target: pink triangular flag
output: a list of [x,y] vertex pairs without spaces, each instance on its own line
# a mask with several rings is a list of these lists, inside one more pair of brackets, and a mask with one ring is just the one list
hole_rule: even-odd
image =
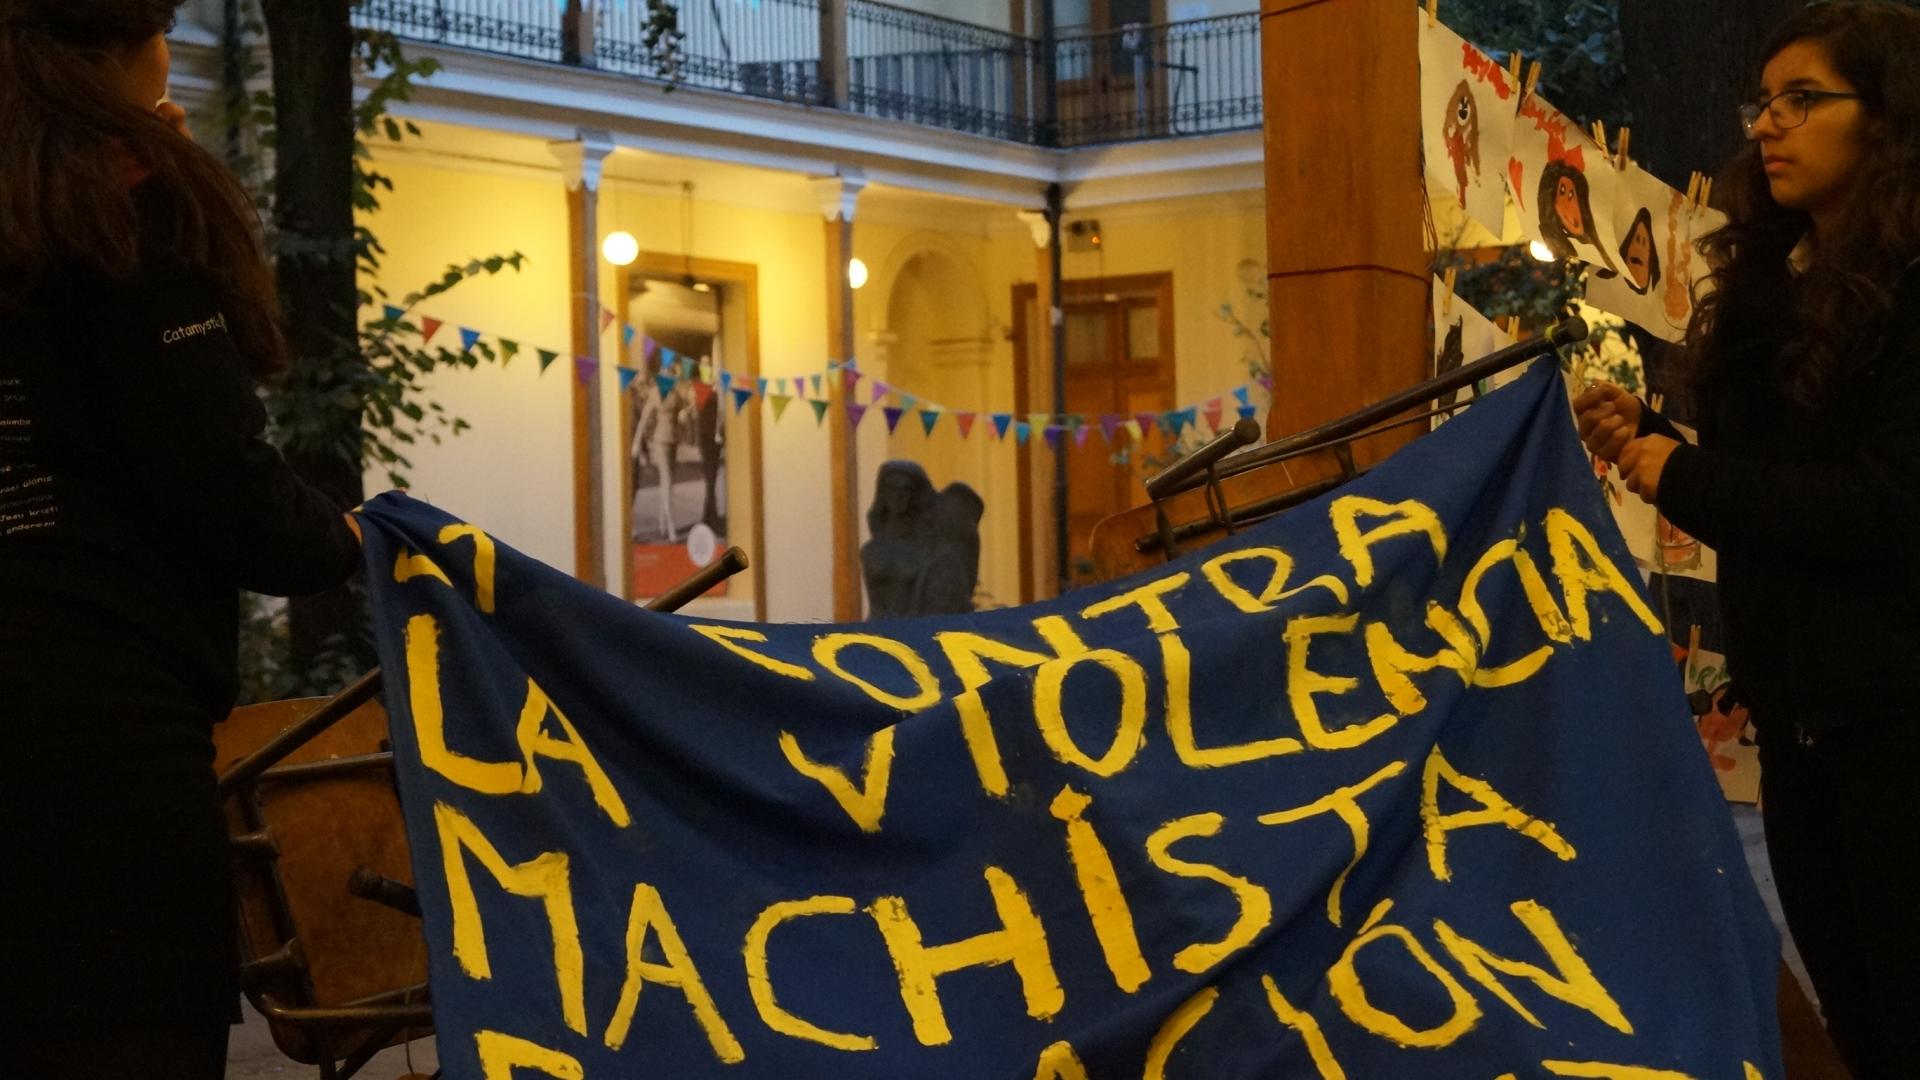
[[953,414],[962,439],[967,438],[976,418],[976,412],[957,412]]

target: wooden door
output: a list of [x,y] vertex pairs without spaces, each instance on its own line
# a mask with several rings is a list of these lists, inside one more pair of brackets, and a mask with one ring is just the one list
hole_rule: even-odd
[[[1082,416],[1087,429],[1084,439],[1063,436],[1067,483],[1066,522],[1069,585],[1091,582],[1090,539],[1094,525],[1106,517],[1147,501],[1142,481],[1154,470],[1145,460],[1165,444],[1153,430],[1144,431],[1145,443],[1137,443],[1122,431],[1110,445],[1100,427],[1106,413],[1125,419],[1144,413],[1161,414],[1175,407],[1175,360],[1171,273],[1063,281],[1065,412]],[[1036,524],[1049,519],[1053,493],[1047,484],[1030,482],[1031,455],[1052,452],[1037,430],[1030,445],[1021,449],[1020,528],[1023,539],[1022,562],[1030,573],[1036,544],[1049,542],[1033,535]],[[1014,339],[1016,387],[1023,388],[1049,385],[1049,373],[1029,369],[1027,335],[1019,326]],[[1047,411],[1050,394],[1019,393],[1017,408]],[[1015,285],[1015,311],[1029,311],[1034,300],[1033,285]]]

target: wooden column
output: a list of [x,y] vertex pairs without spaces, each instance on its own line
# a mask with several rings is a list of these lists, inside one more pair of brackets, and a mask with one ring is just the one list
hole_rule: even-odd
[[[829,379],[830,509],[832,526],[834,619],[842,622],[859,620],[863,609],[863,588],[859,560],[858,460],[854,434],[846,409],[847,393],[844,378]],[[855,202],[867,181],[859,169],[847,168],[835,176],[811,181],[821,203],[825,232],[825,286],[828,357],[837,362],[852,360],[856,354],[852,288],[848,278],[848,261],[852,257]]]
[[[1016,448],[1016,496],[1024,512],[1019,517],[1023,530],[1020,540],[1020,597],[1022,604],[1057,596],[1062,574],[1057,550],[1058,516],[1054,492],[1058,478],[1056,456],[1049,452],[1043,431],[1032,431],[1028,442]],[[1031,412],[1053,412],[1054,374],[1056,367],[1055,328],[1062,320],[1055,288],[1056,222],[1047,211],[1020,211],[1016,216],[1028,227],[1035,246],[1035,320],[1025,338],[1026,364],[1024,385],[1016,387],[1016,420],[1026,421]],[[1026,317],[1024,312],[1015,312],[1015,319]]]
[[601,588],[606,587],[604,467],[600,350],[599,252],[597,198],[603,163],[614,147],[606,132],[582,131],[576,140],[550,145],[561,162],[566,181],[569,230],[571,348],[575,358],[590,361],[593,377],[582,379],[577,368],[567,373],[572,389],[574,446],[575,576],[584,583]]
[[[1424,379],[1430,362],[1428,257],[1425,251],[1415,6],[1400,0],[1262,0],[1262,54],[1265,121],[1269,290],[1275,385],[1267,435],[1280,437],[1336,417]],[[1359,450],[1364,464],[1413,436],[1411,431]]]

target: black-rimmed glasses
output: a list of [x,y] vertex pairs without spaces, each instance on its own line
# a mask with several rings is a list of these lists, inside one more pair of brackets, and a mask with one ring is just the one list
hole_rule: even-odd
[[1806,89],[1791,89],[1764,100],[1741,105],[1738,112],[1743,134],[1749,139],[1758,138],[1757,126],[1763,114],[1769,116],[1777,128],[1783,131],[1805,125],[1811,106],[1819,101],[1833,99],[1859,99],[1862,95],[1856,93]]

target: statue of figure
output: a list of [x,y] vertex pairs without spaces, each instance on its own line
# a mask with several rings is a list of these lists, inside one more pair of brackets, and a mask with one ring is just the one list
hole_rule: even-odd
[[872,618],[970,612],[972,599],[978,573],[979,543],[977,528],[985,504],[969,486],[957,482],[936,493],[922,466],[910,461],[888,461],[879,467],[875,497],[867,515],[871,537],[861,549],[861,559]]

